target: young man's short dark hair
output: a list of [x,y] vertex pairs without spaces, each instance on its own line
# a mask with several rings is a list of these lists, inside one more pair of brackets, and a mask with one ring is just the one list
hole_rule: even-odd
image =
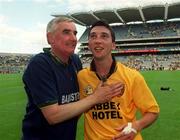
[[107,28],[110,32],[112,37],[112,42],[115,42],[115,34],[113,30],[109,24],[102,20],[99,20],[94,23],[92,25],[89,29],[89,31],[88,38],[89,36],[91,31],[94,27],[99,26],[103,26]]

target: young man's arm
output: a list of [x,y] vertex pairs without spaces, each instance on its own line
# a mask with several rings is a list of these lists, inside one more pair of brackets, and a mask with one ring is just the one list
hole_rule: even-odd
[[127,124],[124,125],[116,129],[116,130],[120,132],[120,133],[113,138],[113,140],[133,140],[136,135],[136,133],[149,126],[158,118],[159,113],[156,113],[149,112],[145,113],[141,119],[137,120],[134,122],[132,122],[132,126],[131,127],[133,131],[130,130],[130,133],[127,134],[122,131],[127,127]]

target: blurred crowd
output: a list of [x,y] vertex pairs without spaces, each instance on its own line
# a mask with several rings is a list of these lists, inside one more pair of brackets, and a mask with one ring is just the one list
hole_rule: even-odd
[[[121,56],[116,56],[116,60],[119,61],[129,67],[139,70],[180,70],[180,54],[176,54],[160,55],[155,55],[149,54],[147,55],[139,55]],[[26,67],[30,59],[33,55],[21,55],[13,54],[1,55],[0,53],[0,73],[22,73]],[[90,66],[89,65],[92,59],[91,57],[81,57],[81,61],[82,61],[84,67]]]
[[[116,25],[112,26],[113,30],[115,31],[116,39],[117,40],[125,39],[146,38],[166,37],[169,36],[179,36],[180,34],[180,22],[178,21],[174,22],[158,22],[143,24],[134,24]],[[88,38],[88,29],[89,31],[88,27],[85,32],[83,34],[79,40],[81,42],[87,42]]]
[[[180,70],[180,54],[173,54],[159,55],[155,55],[149,54],[147,55],[138,55],[124,56],[116,56],[116,60],[119,61],[127,66],[131,68],[133,68],[137,70]],[[82,57],[81,60],[83,64],[84,67],[88,66],[92,59],[91,57]]]
[[0,73],[20,73],[24,72],[24,70],[26,67],[28,63],[28,62],[33,55],[12,54],[0,54]]
[[177,22],[169,22],[165,23],[165,22],[163,23],[152,23],[141,25],[143,24],[137,25],[130,25],[128,28],[128,30],[126,38],[139,38],[156,37],[160,37],[171,36],[175,36],[179,35],[180,24],[179,22],[175,23]]

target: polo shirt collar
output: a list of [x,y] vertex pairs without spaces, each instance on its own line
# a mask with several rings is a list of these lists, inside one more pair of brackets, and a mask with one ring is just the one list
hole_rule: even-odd
[[95,72],[98,78],[103,81],[105,82],[116,70],[116,61],[114,56],[112,56],[113,61],[111,65],[110,71],[109,72],[106,76],[102,77],[99,75],[98,74],[96,70],[96,66],[94,60],[94,58],[90,64],[90,70]]

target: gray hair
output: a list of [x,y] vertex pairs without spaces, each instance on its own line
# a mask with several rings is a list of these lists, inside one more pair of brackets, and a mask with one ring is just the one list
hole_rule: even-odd
[[51,20],[48,24],[46,30],[47,34],[48,32],[52,32],[56,30],[56,25],[61,22],[67,21],[68,22],[74,22],[73,19],[63,16],[59,16],[61,17],[56,17]]

